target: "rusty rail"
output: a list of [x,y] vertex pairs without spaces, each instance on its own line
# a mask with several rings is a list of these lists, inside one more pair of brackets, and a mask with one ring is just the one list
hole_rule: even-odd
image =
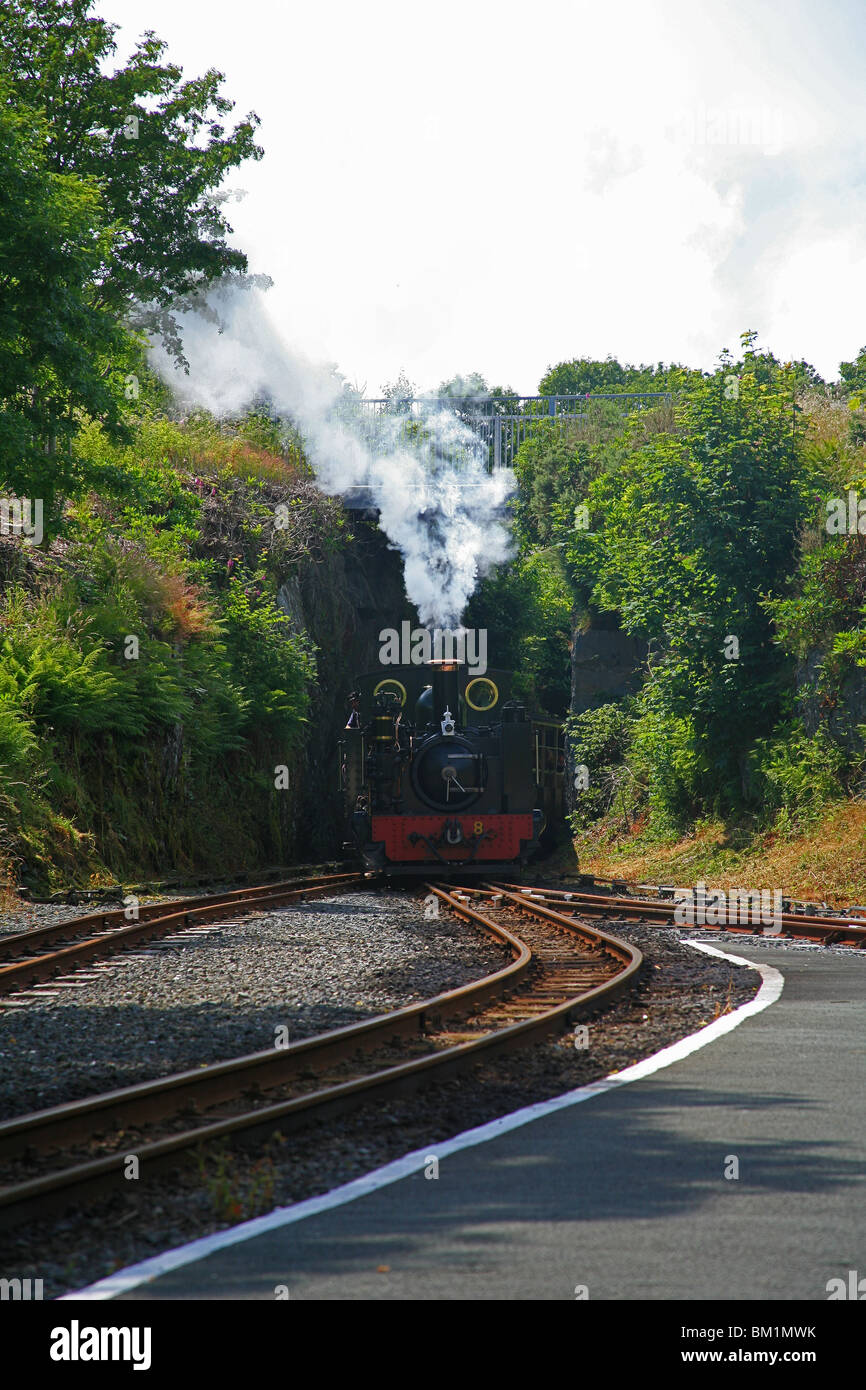
[[221,894],[147,905],[137,909],[138,919],[130,925],[113,925],[127,921],[123,909],[88,915],[0,939],[0,955],[14,955],[24,950],[32,950],[52,941],[64,941],[100,927],[101,934],[41,955],[30,955],[0,967],[0,996],[48,979],[57,974],[200,922],[230,917],[238,911],[251,912],[363,886],[366,881],[362,873],[345,873],[236,890]]
[[[522,939],[437,884],[428,887],[449,908],[508,945],[514,957],[508,966],[458,989],[380,1017],[293,1044],[45,1110],[0,1124],[0,1152],[5,1156],[52,1150],[74,1140],[167,1118],[192,1105],[236,1100],[252,1088],[270,1089],[401,1037],[424,1034],[432,1024],[471,1013],[531,982],[532,953]],[[611,961],[620,967],[610,978],[523,1019],[427,1055],[377,1069],[371,1073],[205,1123],[141,1145],[126,1137],[127,1150],[137,1154],[141,1170],[151,1172],[175,1165],[182,1154],[209,1142],[239,1135],[252,1136],[295,1128],[316,1119],[344,1112],[367,1101],[414,1090],[428,1080],[453,1075],[480,1060],[560,1030],[564,1024],[612,1002],[629,987],[642,961],[641,952],[627,943],[544,906],[526,902],[517,894],[477,888],[472,896],[494,898],[565,931],[596,953],[600,962]],[[116,1152],[0,1189],[0,1227],[67,1206],[73,1199],[117,1187],[125,1156]]]
[[[728,922],[718,923],[676,922],[675,915],[678,904],[631,897],[617,897],[602,893],[597,894],[559,889],[534,888],[511,884],[495,885],[527,901],[573,905],[582,915],[623,917],[705,930],[727,931],[745,934],[762,934],[764,928],[752,923]],[[765,934],[776,936],[785,935],[829,945],[845,945],[862,949],[866,947],[866,925],[846,920],[844,916],[826,916],[781,912],[781,931]]]

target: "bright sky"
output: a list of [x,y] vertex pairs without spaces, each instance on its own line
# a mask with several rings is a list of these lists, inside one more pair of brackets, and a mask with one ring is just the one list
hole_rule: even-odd
[[146,27],[164,38],[188,77],[217,66],[239,115],[256,110],[265,159],[233,172],[226,185],[248,192],[228,213],[253,270],[271,274],[270,311],[290,347],[331,362],[373,396],[402,369],[423,390],[456,373],[481,372],[490,382],[533,393],[546,366],[574,356],[615,354],[623,361],[677,360],[707,367],[749,327],[781,357],[804,357],[829,377],[866,342],[866,8],[861,0],[616,0],[442,0],[423,6],[400,0],[206,0],[97,0],[96,13],[121,24],[118,57],[123,59]]

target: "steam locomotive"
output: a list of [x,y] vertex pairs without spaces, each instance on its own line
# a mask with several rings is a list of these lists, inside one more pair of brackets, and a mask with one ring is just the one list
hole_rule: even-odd
[[561,809],[563,767],[558,725],[528,718],[525,706],[511,695],[511,673],[491,670],[480,676],[458,660],[432,660],[421,665],[391,666],[385,679],[379,674],[362,678],[350,697],[352,708],[339,746],[340,775],[349,844],[359,848],[367,868],[393,875],[441,873],[483,874],[520,867],[537,851],[547,818]]

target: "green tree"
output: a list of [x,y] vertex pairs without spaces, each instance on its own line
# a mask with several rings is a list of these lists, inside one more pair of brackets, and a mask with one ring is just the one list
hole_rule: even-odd
[[866,387],[866,347],[862,347],[854,361],[840,363],[840,375],[842,388],[846,393],[855,391],[862,392]]
[[245,159],[262,157],[253,137],[259,119],[252,113],[228,132],[223,122],[233,105],[221,92],[223,74],[211,69],[200,78],[184,81],[181,67],[162,61],[166,45],[147,30],[125,66],[109,71],[118,26],[90,14],[94,0],[6,0],[0,37],[0,72],[9,79],[11,99],[20,107],[44,116],[47,130],[46,161],[51,172],[96,180],[101,188],[109,221],[118,227],[119,235],[101,247],[103,254],[92,275],[97,305],[132,314],[135,327],[159,328],[175,355],[182,356],[177,326],[170,308],[220,279],[246,271],[246,257],[225,240],[232,230],[221,211],[227,195],[218,189],[226,173]]
[[123,435],[121,373],[134,347],[111,311],[98,302],[91,286],[112,253],[113,231],[105,225],[101,197],[94,181],[47,169],[45,123],[31,112],[13,113],[0,83],[0,481],[20,494],[43,500],[48,528],[57,494],[72,486],[81,470],[68,449],[82,411],[103,422],[114,435]]
[[483,579],[469,601],[463,620],[468,627],[482,627],[488,630],[488,661],[493,666],[518,672],[515,690],[531,704],[556,716],[565,715],[570,699],[570,643],[572,598],[556,549],[549,548],[498,567]]
[[539,384],[539,393],[545,395],[584,395],[589,393],[652,392],[677,390],[689,381],[700,380],[701,373],[687,368],[660,363],[655,366],[642,366],[623,365],[610,356],[603,361],[589,358],[578,358],[549,367]]
[[438,398],[449,398],[458,399],[473,398],[480,404],[489,402],[511,407],[518,399],[517,393],[511,387],[489,386],[482,373],[472,372],[465,375],[458,374],[441,383],[434,394]]
[[544,546],[562,544],[574,527],[574,510],[577,500],[583,497],[599,466],[596,452],[587,441],[575,437],[575,431],[545,420],[538,423],[521,445],[516,460],[516,471],[519,487],[515,510],[518,535],[526,552],[540,544]]
[[396,380],[382,385],[382,396],[386,403],[386,412],[394,414],[409,414],[413,402],[416,394],[416,388],[402,369]]
[[492,465],[494,448],[492,435],[489,434],[490,421],[493,416],[514,413],[518,407],[518,398],[512,388],[496,386],[491,388],[482,374],[474,372],[464,375],[459,374],[441,383],[435,393],[435,399],[455,402],[451,408],[458,418],[475,430],[486,423],[488,430],[490,459]]
[[491,393],[485,378],[481,373],[471,372],[464,376],[459,374],[445,381],[441,382],[435,393],[438,398],[455,398],[459,399],[472,398],[488,398]]
[[652,643],[649,679],[641,698],[646,723],[637,745],[663,752],[669,763],[689,769],[693,794],[710,805],[716,797],[729,802],[745,789],[745,752],[756,735],[767,733],[778,716],[782,664],[763,597],[781,592],[794,564],[797,528],[812,507],[809,470],[798,452],[796,416],[792,407],[793,373],[780,369],[771,383],[759,381],[765,362],[747,333],[743,359],[735,364],[724,354],[717,374],[684,397],[677,410],[677,432],[653,435],[613,472],[603,474],[589,485],[590,532],[577,531],[566,552],[579,575],[596,577],[592,597],[599,606],[619,610],[625,628]]

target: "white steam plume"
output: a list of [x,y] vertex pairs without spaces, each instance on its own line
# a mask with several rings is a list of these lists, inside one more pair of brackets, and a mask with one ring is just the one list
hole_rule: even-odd
[[418,428],[408,430],[405,414],[365,415],[332,369],[315,363],[285,345],[273,326],[257,289],[231,287],[209,296],[224,329],[193,313],[178,315],[189,376],[176,369],[162,344],[152,349],[153,364],[183,402],[205,407],[217,416],[238,414],[264,394],[279,414],[289,417],[304,437],[307,455],[324,492],[340,494],[367,487],[380,511],[381,527],[403,555],[406,590],[424,625],[455,629],[480,576],[509,557],[511,543],[504,502],[515,485],[511,469],[487,473],[487,446],[457,416],[430,403],[412,417]]

